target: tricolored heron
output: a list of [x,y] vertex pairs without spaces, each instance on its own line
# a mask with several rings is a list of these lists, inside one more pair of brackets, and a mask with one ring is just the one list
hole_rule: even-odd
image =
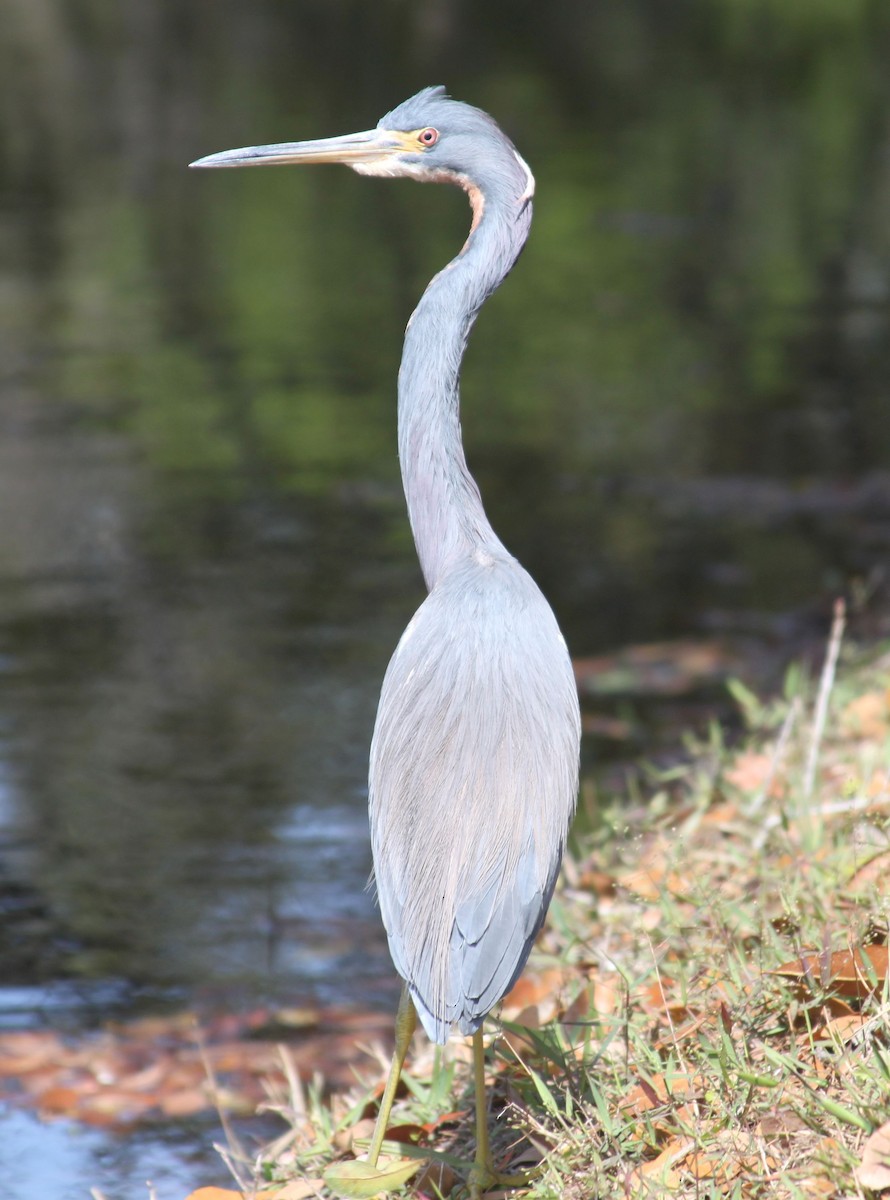
[[459,374],[466,341],[480,307],[513,267],[527,238],[532,215],[533,174],[509,139],[486,112],[449,98],[442,87],[426,88],[387,114],[372,131],[321,140],[249,147],[204,157],[191,165],[199,167],[343,163],[360,173],[457,184],[467,192],[472,209],[471,232],[459,254],[431,281],[407,325],[398,386],[399,457],[413,536],[429,594],[407,626],[385,674],[371,748],[369,786],[370,825],[377,893],[394,963],[404,982],[392,1069],[382,1101],[365,1171],[373,1178],[401,1069],[418,1016],[431,1040],[444,1044],[453,1026],[474,1038],[477,1148],[470,1184],[473,1195],[501,1178],[492,1169],[485,1108],[482,1022],[520,975],[551,899],[576,798],[580,731],[578,701],[569,656],[554,615],[537,586],[492,530],[464,457],[459,416]]

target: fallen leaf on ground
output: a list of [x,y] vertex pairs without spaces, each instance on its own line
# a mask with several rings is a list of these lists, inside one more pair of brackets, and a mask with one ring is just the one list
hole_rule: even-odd
[[751,1135],[741,1130],[725,1130],[716,1131],[708,1149],[699,1149],[692,1153],[685,1164],[687,1168],[697,1180],[712,1179],[718,1184],[724,1186],[741,1176],[748,1178],[764,1170],[775,1169],[775,1161],[765,1155],[761,1157],[754,1139]]
[[422,1159],[393,1159],[375,1167],[364,1161],[345,1161],[334,1164],[324,1172],[324,1182],[335,1193],[350,1200],[364,1200],[375,1196],[380,1192],[396,1190],[406,1183],[424,1165]]
[[890,731],[890,692],[886,690],[866,693],[856,698],[847,705],[841,716],[841,722],[846,732],[864,738],[884,738]]
[[695,1076],[679,1073],[668,1077],[658,1073],[647,1079],[640,1078],[637,1083],[619,1103],[619,1110],[628,1110],[638,1113],[646,1112],[666,1104],[673,1098],[693,1099],[706,1088],[706,1082],[702,1076]]
[[375,1117],[362,1117],[350,1127],[338,1130],[333,1137],[333,1143],[336,1149],[344,1153],[355,1153],[356,1146],[363,1142],[366,1150],[373,1135],[376,1123]]
[[200,1188],[186,1196],[186,1200],[244,1200],[243,1192],[211,1186]]
[[449,1165],[442,1163],[429,1163],[422,1169],[413,1182],[412,1186],[418,1195],[449,1196],[457,1181],[457,1174]]
[[666,976],[662,976],[651,981],[632,993],[632,1000],[639,1003],[644,1011],[669,1014],[673,1018],[685,1016],[689,1010],[685,1002],[668,999],[667,992],[675,986],[674,980]]
[[[266,1081],[282,1077],[281,1018],[267,1009],[257,1009],[244,1014],[210,1015],[200,1023],[192,1012],[108,1024],[104,1029],[62,1039],[55,1031],[0,1031],[0,1100],[31,1105],[45,1117],[67,1117],[90,1125],[123,1128],[138,1122],[180,1119],[218,1106],[234,1112],[252,1112],[267,1098]],[[325,1009],[316,1014],[318,1026],[285,1047],[292,1069],[306,1079],[322,1068],[327,1083],[344,1085],[354,1081],[357,1039],[374,1035],[389,1040],[392,1019],[382,1014]],[[296,1010],[288,1015],[292,1024],[308,1023],[309,1013]],[[264,1031],[275,1026],[277,1041],[266,1041]],[[207,1079],[207,1062],[215,1078],[212,1087]]]
[[841,995],[862,998],[880,990],[887,979],[890,954],[887,946],[869,946],[850,951],[837,951],[831,952],[811,950],[801,952],[799,957],[775,969],[769,973],[801,981],[801,985],[810,990],[814,988],[830,988]]
[[882,889],[890,890],[890,850],[886,850],[874,856],[856,870],[847,883],[845,890],[851,892],[859,892],[874,887],[883,887]]
[[786,1138],[791,1134],[796,1134],[809,1128],[806,1122],[798,1112],[792,1109],[783,1109],[779,1108],[763,1116],[755,1129],[755,1134],[767,1140],[774,1138]]
[[[823,1041],[827,1040],[845,1043],[853,1039],[860,1033],[869,1019],[861,1014],[854,1013],[835,1018],[814,1030],[813,1037],[817,1040]],[[808,1035],[803,1035],[799,1041],[808,1040]]]
[[519,1016],[526,1010],[534,1008],[539,1010],[537,1014],[537,1024],[550,1019],[555,1013],[558,996],[566,984],[568,977],[566,971],[559,968],[550,968],[539,972],[528,972],[522,975],[503,1001],[502,1014],[505,1019],[511,1021],[518,1021]]
[[584,1027],[592,1014],[602,1016],[609,1015],[619,1009],[623,993],[615,983],[597,978],[585,985],[576,997],[560,1016],[560,1023],[568,1026],[577,1025]]
[[417,1144],[425,1132],[422,1125],[413,1123],[403,1123],[386,1127],[384,1140],[406,1144]]
[[774,762],[772,756],[760,752],[747,751],[738,755],[732,766],[725,770],[724,777],[726,781],[745,793],[756,794],[764,787],[774,770]]
[[737,805],[729,802],[712,804],[700,817],[701,825],[714,827],[720,829],[730,829],[739,819],[739,810]]
[[0,1043],[0,1076],[14,1077],[26,1074],[54,1062],[67,1053],[67,1049],[56,1033],[48,1031],[15,1031],[4,1034]]
[[453,1110],[425,1123],[422,1127],[423,1130],[428,1136],[444,1126],[452,1125],[457,1123],[468,1115],[468,1110]]
[[622,874],[617,881],[620,886],[643,899],[653,901],[658,900],[666,893],[678,898],[688,897],[694,890],[693,882],[685,878],[675,871],[666,871],[653,864]]
[[861,1162],[856,1171],[856,1177],[861,1186],[875,1190],[882,1190],[890,1188],[890,1122],[886,1122],[872,1133],[863,1145]]
[[602,870],[592,867],[587,867],[581,873],[577,883],[577,887],[601,897],[614,894],[616,885],[616,881],[613,875]]
[[185,1089],[161,1095],[159,1106],[162,1113],[166,1116],[172,1118],[179,1118],[194,1115],[204,1110],[208,1104],[207,1092],[203,1087]]
[[625,1184],[626,1193],[630,1194],[641,1191],[646,1195],[651,1195],[652,1184],[656,1182],[671,1190],[678,1189],[681,1182],[680,1175],[674,1168],[690,1155],[695,1147],[694,1139],[674,1137],[668,1142],[656,1158],[642,1164],[630,1173]]
[[814,1200],[828,1200],[838,1194],[836,1185],[824,1177],[809,1177],[800,1181],[799,1188],[801,1194]]
[[321,1178],[316,1179],[294,1180],[282,1187],[258,1192],[255,1200],[310,1200],[320,1194],[325,1181]]

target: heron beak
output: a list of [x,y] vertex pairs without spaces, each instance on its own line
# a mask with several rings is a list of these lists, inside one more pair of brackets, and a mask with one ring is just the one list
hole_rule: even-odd
[[285,164],[339,163],[359,169],[371,167],[383,168],[408,150],[417,151],[416,140],[411,141],[411,136],[399,131],[375,130],[318,140],[255,146],[231,150],[202,157],[189,165],[193,168],[217,168]]

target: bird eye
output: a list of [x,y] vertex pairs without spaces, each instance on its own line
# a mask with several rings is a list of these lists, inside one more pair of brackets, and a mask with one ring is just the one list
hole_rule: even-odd
[[432,146],[438,141],[439,135],[438,131],[434,128],[425,128],[419,135],[418,140],[424,145],[428,147]]

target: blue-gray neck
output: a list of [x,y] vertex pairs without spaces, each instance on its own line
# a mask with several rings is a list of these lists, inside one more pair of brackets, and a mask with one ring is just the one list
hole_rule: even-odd
[[470,554],[505,551],[486,517],[477,484],[468,470],[462,445],[459,406],[460,367],[469,333],[483,301],[497,288],[518,258],[528,235],[533,210],[529,196],[492,199],[469,187],[474,210],[474,227],[461,253],[432,279],[407,326],[399,378],[399,456],[412,531],[426,584],[430,591],[452,564]]

